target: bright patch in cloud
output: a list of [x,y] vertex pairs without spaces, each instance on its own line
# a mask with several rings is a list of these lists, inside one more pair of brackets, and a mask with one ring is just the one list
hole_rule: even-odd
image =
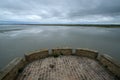
[[37,15],[27,15],[26,18],[29,19],[34,20],[38,20],[42,19],[42,17]]

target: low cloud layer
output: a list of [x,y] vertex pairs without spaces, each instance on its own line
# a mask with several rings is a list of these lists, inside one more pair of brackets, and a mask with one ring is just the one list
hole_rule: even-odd
[[30,22],[47,23],[120,23],[120,0],[1,0],[0,7],[0,21],[17,21]]

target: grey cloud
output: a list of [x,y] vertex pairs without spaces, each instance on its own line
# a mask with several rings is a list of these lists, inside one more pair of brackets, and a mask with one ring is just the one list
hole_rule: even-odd
[[[115,22],[120,23],[120,5],[120,0],[1,0],[0,7],[0,21],[5,20],[13,20],[30,21],[35,20],[35,19],[42,22],[49,22],[56,21],[57,22],[61,21],[65,22],[70,21],[72,22],[73,20],[77,22],[81,22],[82,20],[87,22],[88,21],[96,22],[96,18],[97,19],[99,19],[97,21],[101,21],[101,22],[106,20],[107,22],[107,18],[111,18],[110,21],[111,22]],[[118,19],[119,20],[115,20],[116,16]],[[97,18],[102,18],[100,19]]]

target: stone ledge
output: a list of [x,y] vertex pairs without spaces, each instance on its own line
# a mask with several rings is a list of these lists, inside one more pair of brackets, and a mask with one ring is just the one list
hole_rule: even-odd
[[18,57],[20,58],[16,58],[11,61],[7,66],[0,71],[0,80],[14,80],[19,73],[19,70],[24,67],[26,63],[25,59]]
[[98,55],[98,52],[93,50],[85,49],[78,48],[77,50],[76,48],[76,55],[81,56],[87,57],[91,58],[96,59]]
[[39,59],[44,58],[49,56],[49,54],[47,53],[49,53],[48,49],[44,49],[44,50],[37,51],[30,53],[25,54],[25,59],[29,62]]
[[120,64],[113,60],[112,57],[109,56],[105,54],[101,54],[103,55],[100,55],[98,59],[100,63],[110,71],[115,75],[120,78]]

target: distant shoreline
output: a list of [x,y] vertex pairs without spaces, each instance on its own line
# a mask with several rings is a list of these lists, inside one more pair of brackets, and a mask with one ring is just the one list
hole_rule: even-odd
[[34,25],[47,26],[79,26],[92,27],[102,27],[111,28],[116,27],[120,28],[120,24],[0,24],[1,25]]

